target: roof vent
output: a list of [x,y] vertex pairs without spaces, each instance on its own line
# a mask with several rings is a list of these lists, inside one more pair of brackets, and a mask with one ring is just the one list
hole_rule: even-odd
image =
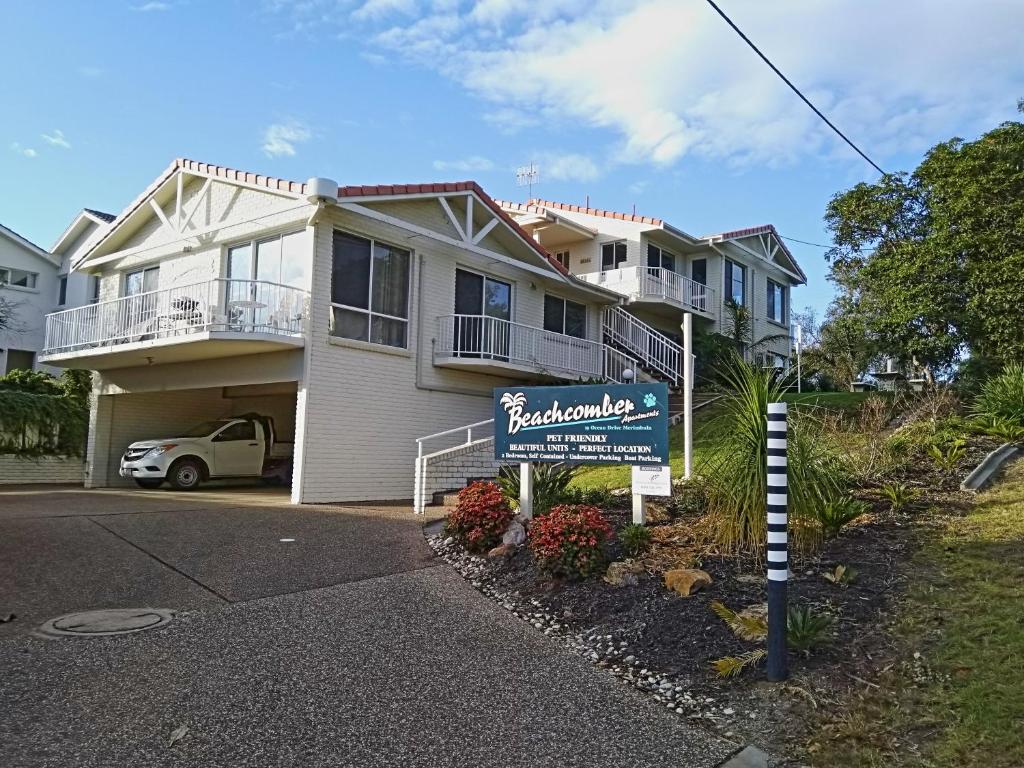
[[314,203],[323,201],[336,203],[338,199],[338,184],[333,180],[327,178],[317,177],[312,177],[305,183],[306,197],[309,202]]

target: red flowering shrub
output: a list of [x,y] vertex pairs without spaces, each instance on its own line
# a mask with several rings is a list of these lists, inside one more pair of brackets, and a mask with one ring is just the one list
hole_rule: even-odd
[[445,528],[446,532],[471,552],[485,552],[498,545],[514,514],[498,485],[488,481],[476,481],[459,492],[457,508],[448,516]]
[[529,532],[529,543],[540,568],[552,574],[570,577],[584,577],[595,573],[603,563],[602,546],[611,537],[613,530],[597,507],[588,505],[560,505],[552,508],[547,514],[531,521]]

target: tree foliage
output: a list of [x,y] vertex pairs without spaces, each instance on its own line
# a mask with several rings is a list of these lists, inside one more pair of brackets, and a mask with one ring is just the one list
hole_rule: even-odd
[[11,453],[24,457],[47,455],[81,455],[88,426],[88,397],[91,384],[91,374],[87,371],[65,371],[58,379],[40,371],[16,370],[0,378],[0,452]]
[[833,318],[844,317],[843,323],[861,323],[879,351],[907,362],[912,356],[931,373],[951,368],[965,353],[1001,364],[1024,359],[1024,322],[1021,317],[1021,300],[1024,295],[1024,123],[1009,121],[971,142],[956,138],[933,147],[913,173],[887,175],[874,184],[862,183],[833,197],[824,218],[836,246],[827,254],[832,266],[830,275],[842,293]]

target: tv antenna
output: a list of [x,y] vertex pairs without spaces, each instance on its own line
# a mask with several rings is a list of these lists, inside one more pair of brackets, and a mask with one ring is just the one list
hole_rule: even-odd
[[536,164],[532,162],[528,165],[516,168],[516,186],[528,186],[528,199],[532,199],[532,186],[539,182],[539,168]]

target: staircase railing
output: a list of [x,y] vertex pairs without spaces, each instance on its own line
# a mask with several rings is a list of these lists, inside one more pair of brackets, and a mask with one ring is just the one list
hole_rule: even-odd
[[607,340],[617,344],[636,357],[640,365],[653,371],[670,380],[673,385],[678,384],[681,377],[683,353],[682,348],[658,330],[650,326],[618,307],[612,307],[604,311],[604,332]]

